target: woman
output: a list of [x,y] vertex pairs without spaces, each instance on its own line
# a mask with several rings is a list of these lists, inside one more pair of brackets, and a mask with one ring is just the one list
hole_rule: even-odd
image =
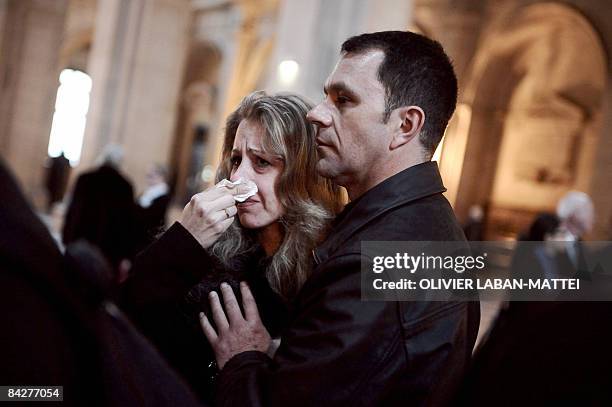
[[218,291],[221,282],[228,282],[237,293],[239,280],[247,280],[256,299],[262,319],[272,337],[279,335],[287,317],[288,306],[311,271],[311,251],[323,236],[328,223],[341,206],[341,193],[332,183],[316,174],[317,159],[314,127],[304,119],[311,105],[295,94],[269,96],[262,92],[256,92],[246,97],[227,120],[221,163],[216,180],[251,180],[258,186],[258,192],[243,203],[236,203],[234,197],[239,188],[214,187],[194,196],[183,212],[182,219],[137,259],[134,274],[124,289],[125,308],[147,336],[154,342],[169,361],[192,385],[205,400],[210,397],[208,362],[214,361],[214,355],[199,327],[198,316],[200,311],[208,312],[208,293],[213,290]]

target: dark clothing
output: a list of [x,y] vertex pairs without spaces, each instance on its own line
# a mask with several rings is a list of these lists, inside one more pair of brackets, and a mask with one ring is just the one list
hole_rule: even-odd
[[484,240],[484,224],[482,220],[469,220],[463,228],[464,233],[468,241],[480,241]]
[[0,187],[2,195],[0,202],[0,319],[3,325],[0,335],[0,382],[4,385],[60,385],[64,387],[63,403],[44,402],[43,405],[80,406],[193,406],[199,405],[192,394],[142,336],[138,334],[112,303],[104,300],[103,283],[104,275],[94,276],[97,272],[108,272],[108,265],[90,248],[68,246],[69,256],[63,257],[45,227],[32,211],[11,177],[0,161]]
[[446,404],[454,394],[467,366],[476,337],[479,323],[479,303],[361,301],[361,242],[373,240],[428,240],[465,241],[464,235],[447,200],[441,195],[444,190],[436,163],[424,163],[407,169],[381,183],[347,206],[337,219],[331,233],[325,242],[314,251],[315,269],[300,291],[294,304],[289,326],[282,334],[282,342],[273,360],[259,352],[244,352],[233,357],[221,371],[218,383],[218,406],[265,406],[306,405],[311,406],[348,405],[352,406],[393,405],[417,406]]
[[515,302],[500,313],[486,340],[476,353],[474,364],[468,376],[459,404],[472,407],[487,406],[556,406],[561,405],[584,406],[612,406],[612,392],[610,388],[612,381],[612,302]]
[[48,209],[50,210],[53,204],[62,200],[65,193],[71,168],[69,161],[62,153],[57,157],[50,157],[46,177],[45,184],[48,196]]
[[221,282],[227,282],[232,286],[240,304],[239,281],[247,281],[257,302],[262,320],[272,336],[277,336],[287,322],[287,305],[270,287],[264,274],[268,263],[261,249],[237,257],[228,268],[215,261],[188,231],[178,221],[159,239],[136,258],[132,275],[126,282],[122,292],[122,305],[132,320],[155,345],[173,367],[188,381],[203,400],[211,400],[213,395],[211,371],[207,366],[216,358],[201,329],[198,317],[200,310],[210,316],[208,295],[211,290],[219,291]]
[[144,240],[145,246],[155,240],[155,239],[160,233],[164,231],[165,221],[167,209],[170,202],[170,194],[165,194],[153,200],[149,207],[143,207],[139,205],[136,205],[136,216],[141,235]]
[[132,258],[137,249],[137,244],[134,207],[132,186],[114,167],[104,165],[99,168],[83,174],[78,178],[66,216],[63,231],[63,244],[68,244],[79,239],[84,239],[99,248],[112,264],[117,267],[121,260]]
[[[507,308],[501,311],[484,341],[475,353],[473,365],[468,375],[458,404],[468,406],[549,406],[565,405],[588,406],[612,406],[612,346],[612,302],[517,301],[509,303]],[[586,300],[597,291],[604,294],[594,298],[609,298],[611,284],[609,270],[600,275],[596,269],[594,275],[586,264],[585,259],[593,260],[603,255],[609,260],[610,248],[604,253],[587,253],[580,242],[566,244],[576,246],[576,262],[572,261],[565,250],[552,254],[542,246],[533,248],[533,243],[528,247],[519,243],[513,262],[514,274],[524,278],[581,278],[581,290],[563,295]],[[565,242],[557,242],[558,247]]]

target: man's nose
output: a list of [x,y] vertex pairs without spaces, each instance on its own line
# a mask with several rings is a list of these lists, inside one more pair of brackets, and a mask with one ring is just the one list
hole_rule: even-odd
[[322,128],[331,126],[332,119],[329,110],[325,105],[324,101],[313,108],[308,112],[306,117],[308,121]]

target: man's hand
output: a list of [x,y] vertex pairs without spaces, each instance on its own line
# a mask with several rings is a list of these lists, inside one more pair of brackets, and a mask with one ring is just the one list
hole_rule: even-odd
[[214,350],[218,366],[221,370],[226,362],[239,353],[253,350],[266,353],[272,342],[269,334],[261,321],[255,300],[250,290],[245,282],[241,282],[240,289],[243,299],[244,317],[231,287],[225,283],[220,284],[224,304],[227,314],[227,318],[220,303],[218,294],[214,291],[210,293],[209,298],[211,306],[213,319],[217,327],[217,333],[204,313],[200,313],[200,322],[205,335]]
[[184,208],[180,222],[195,238],[205,249],[214,244],[222,233],[231,225],[237,212],[234,199],[234,195],[239,192],[237,188],[216,187],[214,186],[206,190],[193,196],[188,204]]

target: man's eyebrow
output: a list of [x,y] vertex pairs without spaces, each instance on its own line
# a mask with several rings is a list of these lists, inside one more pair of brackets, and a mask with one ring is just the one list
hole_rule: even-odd
[[347,94],[346,95],[354,99],[358,99],[356,94],[343,80],[338,82],[326,83],[323,90],[326,96],[330,92]]

